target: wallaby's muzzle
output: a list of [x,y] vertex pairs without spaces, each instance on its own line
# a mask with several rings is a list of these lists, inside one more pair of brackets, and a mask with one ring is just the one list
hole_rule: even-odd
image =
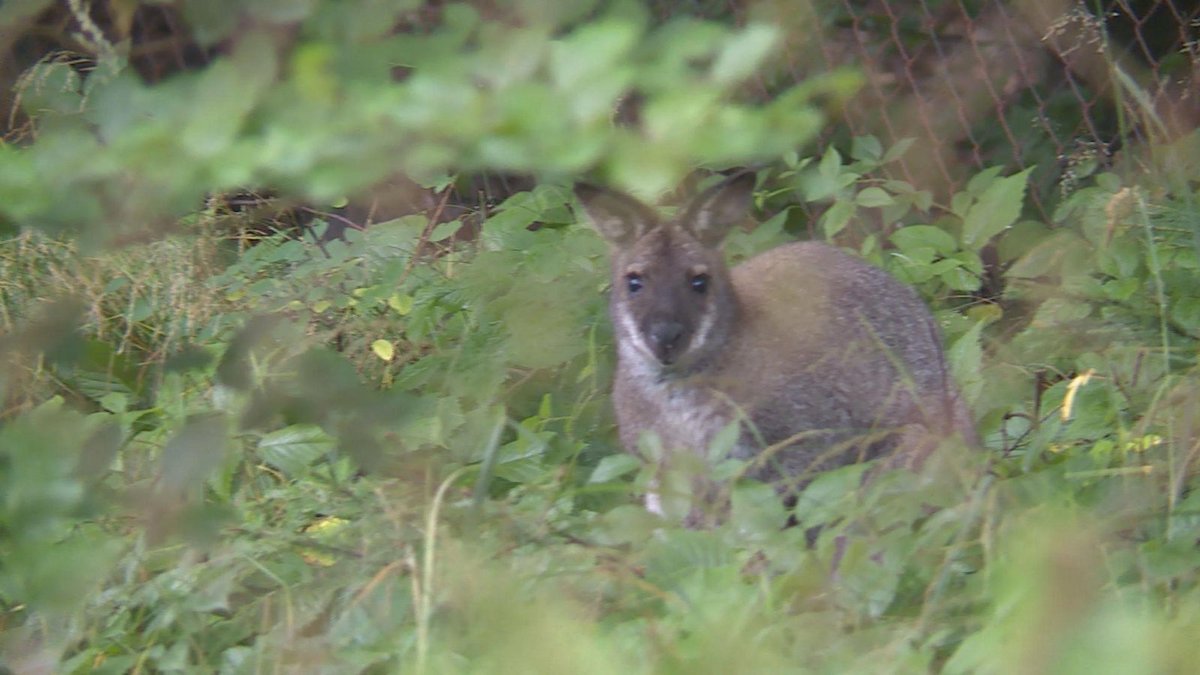
[[684,337],[684,328],[682,324],[676,321],[657,321],[650,324],[644,332],[647,342],[658,361],[664,365],[670,365],[676,361],[686,346],[686,341]]

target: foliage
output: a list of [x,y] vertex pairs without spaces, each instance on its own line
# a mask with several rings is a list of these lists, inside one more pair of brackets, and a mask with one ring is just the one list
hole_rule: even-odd
[[[41,64],[24,101],[37,112],[37,136],[27,147],[0,146],[0,215],[22,228],[76,229],[83,239],[24,232],[0,244],[2,294],[0,462],[0,657],[13,672],[36,666],[66,672],[255,672],[267,669],[342,672],[1190,672],[1197,661],[1197,454],[1200,223],[1192,136],[1162,150],[1164,174],[1096,173],[1058,203],[1051,223],[1031,219],[1024,198],[1029,172],[983,171],[946,204],[889,174],[889,166],[912,146],[885,147],[870,137],[805,158],[797,147],[817,128],[809,95],[843,86],[830,79],[758,106],[740,98],[738,84],[770,55],[770,31],[685,21],[654,26],[630,3],[594,13],[586,3],[521,27],[489,25],[471,7],[457,6],[427,35],[397,37],[378,27],[404,8],[381,3],[357,22],[330,3],[278,3],[253,9],[261,25],[295,24],[299,40],[285,49],[271,44],[269,28],[244,34],[225,61],[155,87],[143,86],[115,61],[82,81],[54,63]],[[613,351],[604,308],[607,257],[599,237],[575,222],[566,180],[585,167],[654,193],[700,161],[719,167],[775,154],[782,159],[759,170],[761,227],[732,235],[727,248],[735,261],[809,228],[890,270],[928,298],[943,326],[954,371],[978,418],[984,450],[945,444],[920,472],[853,466],[818,476],[789,508],[762,485],[736,483],[725,523],[699,532],[656,519],[635,502],[649,471],[616,447],[606,395]],[[397,164],[432,185],[449,180],[439,172],[482,167],[537,171],[541,180],[486,213],[477,239],[454,238],[458,226],[407,215],[321,244],[280,234],[244,247],[220,237],[199,196],[251,182],[326,200],[379,178]],[[86,246],[187,213],[170,238],[101,251]],[[646,96],[644,127],[611,128],[607,115],[622,91],[634,85]],[[199,32],[216,41],[236,28],[196,14],[204,3],[185,3]],[[413,69],[398,83],[378,65],[392,57]],[[742,467],[725,461],[710,469],[735,477]]]
[[[439,27],[426,33],[390,31],[393,23],[417,12],[417,2],[357,0],[353,6],[295,0],[250,6],[255,28],[241,32],[230,51],[207,68],[148,88],[127,68],[118,48],[110,44],[86,79],[61,58],[41,62],[29,75],[20,97],[25,111],[38,118],[37,142],[26,148],[0,146],[0,221],[54,230],[81,229],[91,237],[110,240],[191,211],[207,192],[266,185],[328,204],[398,171],[432,182],[448,170],[494,169],[564,176],[595,168],[621,184],[653,195],[672,186],[696,163],[724,165],[767,158],[813,138],[822,120],[812,101],[817,95],[845,96],[857,86],[857,78],[841,74],[813,80],[758,106],[738,94],[741,84],[779,43],[778,31],[759,23],[738,31],[710,22],[679,20],[655,28],[639,3],[619,2],[601,7],[592,2],[515,4],[504,22],[490,21],[469,3],[444,7]],[[198,39],[208,44],[226,38],[237,28],[238,3],[189,2],[185,9]],[[613,124],[613,117],[631,91],[638,97],[639,128]],[[297,34],[294,41],[282,45],[275,30],[286,25]]]

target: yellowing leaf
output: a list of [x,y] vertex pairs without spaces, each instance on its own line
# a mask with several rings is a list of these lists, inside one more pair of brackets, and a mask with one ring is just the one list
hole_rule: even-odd
[[335,516],[324,516],[303,528],[304,532],[309,534],[324,535],[329,535],[343,528],[349,521]]
[[406,315],[411,312],[413,305],[413,297],[407,294],[393,294],[387,301],[390,308],[402,316]]
[[377,357],[386,362],[390,362],[394,357],[394,346],[390,341],[382,339],[377,339],[371,345],[372,351]]
[[1070,419],[1075,398],[1078,391],[1082,386],[1088,383],[1095,373],[1094,369],[1088,369],[1087,371],[1073,378],[1067,387],[1061,410],[1061,418],[1064,422]]

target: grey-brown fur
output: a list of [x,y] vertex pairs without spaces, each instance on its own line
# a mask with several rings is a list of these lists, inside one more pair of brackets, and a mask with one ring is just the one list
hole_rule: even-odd
[[[733,452],[736,457],[754,460],[748,475],[772,483],[784,495],[792,494],[818,471],[894,453],[916,461],[941,438],[954,433],[973,441],[974,430],[946,369],[939,332],[927,308],[912,290],[882,271],[820,242],[793,243],[770,250],[728,270],[719,247],[725,235],[749,208],[753,177],[743,173],[700,194],[676,220],[663,222],[652,209],[621,193],[586,185],[577,186],[576,193],[593,223],[612,246],[612,292],[610,311],[616,333],[618,362],[613,397],[622,443],[635,454],[642,434],[655,432],[666,450],[706,453],[715,434],[736,419],[746,420]],[[637,275],[637,290],[630,292],[630,275]]]

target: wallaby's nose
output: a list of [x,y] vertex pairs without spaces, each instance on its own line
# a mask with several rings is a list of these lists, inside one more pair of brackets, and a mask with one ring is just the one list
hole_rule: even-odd
[[672,363],[677,355],[684,329],[681,323],[673,321],[665,321],[656,323],[650,326],[647,332],[651,346],[659,360],[666,364]]

